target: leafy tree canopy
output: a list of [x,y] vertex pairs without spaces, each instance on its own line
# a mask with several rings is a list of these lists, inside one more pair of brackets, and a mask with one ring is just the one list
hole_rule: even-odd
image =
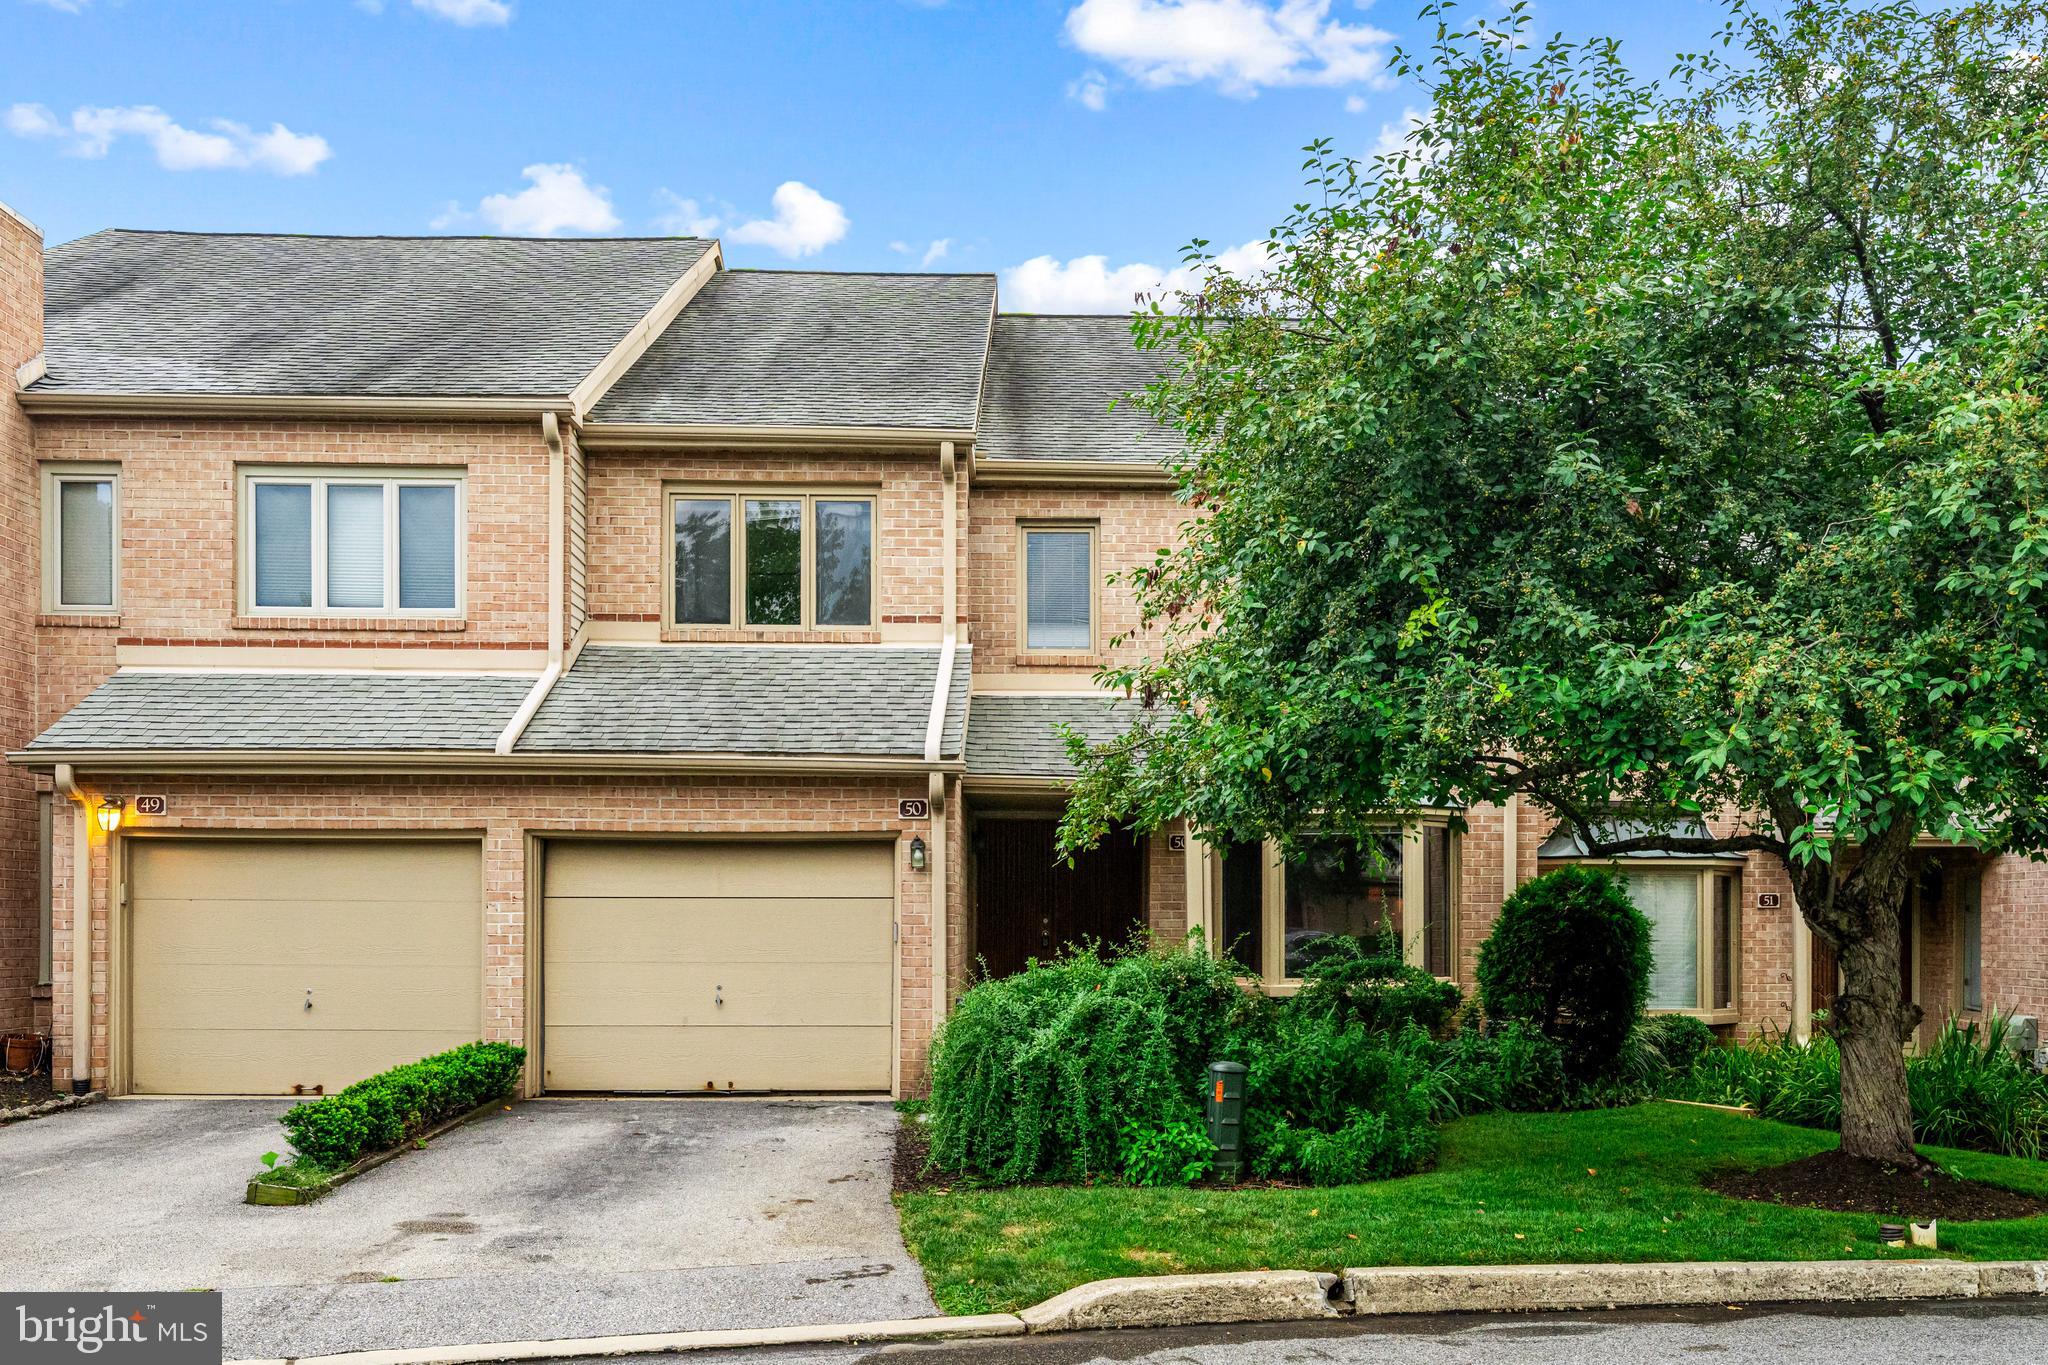
[[[1363,164],[1313,143],[1308,196],[1272,232],[1269,268],[1250,277],[1209,270],[1201,289],[1138,317],[1139,343],[1169,352],[1170,373],[1139,400],[1188,437],[1179,485],[1192,514],[1182,538],[1133,578],[1154,649],[1105,677],[1160,708],[1125,739],[1085,754],[1062,837],[1079,848],[1112,825],[1184,818],[1222,838],[1358,827],[1415,806],[1532,799],[1571,823],[1596,852],[1758,850],[1784,857],[1815,932],[1850,946],[1841,1027],[1903,1037],[1909,1008],[1855,980],[1895,937],[1911,839],[1926,832],[2029,853],[2048,849],[2044,584],[2048,563],[2048,220],[2048,14],[2040,3],[1934,6],[1802,0],[1772,15],[1737,0],[1723,29],[1658,84],[1632,73],[1614,42],[1537,42],[1518,6],[1499,25],[1434,4],[1435,41],[1394,64],[1433,106],[1404,150]],[[1705,840],[1672,834],[1682,813],[1746,813]],[[1648,817],[1651,833],[1618,839],[1615,815]]]

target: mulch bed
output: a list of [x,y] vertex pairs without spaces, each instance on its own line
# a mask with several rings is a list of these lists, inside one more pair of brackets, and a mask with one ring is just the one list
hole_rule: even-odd
[[24,1078],[0,1073],[0,1111],[40,1104],[56,1097],[47,1074],[33,1074]]
[[893,1188],[896,1193],[919,1193],[948,1188],[952,1185],[943,1172],[928,1169],[929,1134],[925,1126],[909,1115],[901,1115],[897,1126],[893,1158]]
[[1707,1182],[1709,1188],[1724,1195],[1782,1205],[1920,1219],[1934,1218],[1961,1222],[2022,1218],[2048,1213],[2048,1202],[2000,1187],[1960,1180],[1935,1170],[1912,1170],[1832,1151],[1762,1170],[1735,1172]]

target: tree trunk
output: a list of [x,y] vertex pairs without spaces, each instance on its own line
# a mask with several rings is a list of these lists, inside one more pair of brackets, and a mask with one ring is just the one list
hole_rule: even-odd
[[1908,900],[1905,877],[1882,877],[1862,891],[1850,917],[1861,931],[1839,936],[1835,944],[1843,980],[1830,1020],[1830,1032],[1838,1044],[1841,1060],[1841,1146],[1844,1153],[1915,1169],[1922,1163],[1913,1148],[1911,1116],[1903,1047],[1919,1020],[1919,1008],[1906,1002],[1900,967],[1901,924]]

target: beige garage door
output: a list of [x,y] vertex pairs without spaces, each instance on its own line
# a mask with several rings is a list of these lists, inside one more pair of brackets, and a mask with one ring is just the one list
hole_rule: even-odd
[[473,843],[441,841],[137,840],[130,842],[131,1074],[134,1090],[157,1093],[290,1093],[295,1085],[337,1087],[480,1036],[482,940],[479,848]]
[[565,1091],[886,1091],[891,1088],[893,855],[889,844],[744,843],[612,843],[575,841],[552,844],[546,856],[543,992],[545,1086]]

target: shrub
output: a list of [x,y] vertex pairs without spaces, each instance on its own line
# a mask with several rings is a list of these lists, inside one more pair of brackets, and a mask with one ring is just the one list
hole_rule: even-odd
[[1713,1030],[1705,1021],[1690,1015],[1667,1014],[1645,1018],[1631,1034],[1631,1042],[1640,1054],[1636,1069],[1648,1079],[1662,1079],[1662,1074],[1683,1074],[1691,1070],[1701,1056],[1719,1045]]
[[2009,1016],[1993,1015],[1984,1025],[1948,1022],[1925,1054],[1908,1060],[1908,1083],[1916,1134],[1922,1141],[1949,1146],[1968,1147],[2039,1159],[2048,1143],[2048,1076],[2038,1073],[2007,1047]]
[[296,1150],[305,1158],[323,1167],[342,1168],[370,1153],[398,1146],[439,1122],[507,1094],[516,1083],[526,1055],[523,1048],[501,1043],[478,1041],[359,1081],[328,1097],[294,1107],[279,1118]]
[[1237,986],[1226,966],[1189,947],[1161,953],[1132,948],[1110,954],[1087,948],[1015,975],[977,984],[962,995],[932,1047],[931,1160],[943,1170],[978,1173],[1003,1182],[1121,1172],[1125,1127],[1145,1131],[1195,1121],[1205,1065],[1230,1051],[1229,1038],[1270,1006]]
[[1574,1087],[1566,1075],[1562,1047],[1528,1022],[1510,1019],[1486,1031],[1472,1022],[1452,1036],[1441,1050],[1438,1063],[1438,1087],[1444,1098],[1444,1117],[1506,1109],[1513,1112],[1545,1112],[1575,1107]]
[[1337,1022],[1326,1015],[1282,1009],[1270,1033],[1247,1054],[1246,1155],[1256,1176],[1333,1183],[1402,1174],[1421,1168],[1435,1155],[1437,1117],[1450,1108],[1434,1064],[1434,1045],[1422,1029],[1412,1024],[1391,1035]]
[[1302,987],[1290,1004],[1292,1010],[1327,1016],[1343,1024],[1358,1024],[1375,1031],[1395,1031],[1410,1021],[1435,1034],[1463,1001],[1458,986],[1408,964],[1402,957],[1398,940],[1391,934],[1380,933],[1358,938],[1332,935],[1313,941],[1303,950]]
[[1153,1127],[1129,1124],[1123,1130],[1123,1175],[1129,1183],[1146,1186],[1185,1186],[1202,1178],[1213,1168],[1214,1150],[1203,1124],[1190,1121],[1177,1121]]
[[1478,955],[1478,984],[1486,1016],[1493,1021],[1523,1020],[1562,1045],[1565,1070],[1573,1080],[1588,1081],[1609,1076],[1630,1030],[1642,1015],[1652,963],[1649,926],[1615,879],[1601,870],[1573,867],[1538,876],[1510,896]]

